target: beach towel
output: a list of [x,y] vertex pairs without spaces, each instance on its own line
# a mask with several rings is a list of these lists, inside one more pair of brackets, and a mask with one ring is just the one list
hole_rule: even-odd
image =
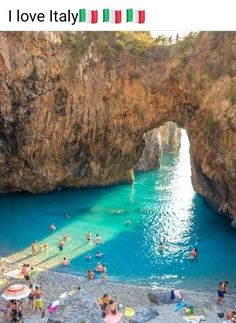
[[124,315],[127,317],[131,317],[135,315],[135,312],[133,308],[129,307],[125,307],[125,310]]
[[206,317],[204,315],[198,316],[192,315],[190,316],[183,316],[183,318],[186,322],[197,323],[201,322],[202,321],[206,321]]
[[21,270],[19,269],[15,269],[15,270],[5,273],[4,276],[11,278],[13,278],[17,276],[21,273]]
[[54,300],[48,308],[48,313],[50,314],[54,312],[58,309],[60,301],[59,303],[59,300],[55,300],[55,302]]
[[114,314],[105,315],[107,316],[104,318],[104,322],[107,323],[119,323],[123,314],[122,313],[118,313],[114,315]]

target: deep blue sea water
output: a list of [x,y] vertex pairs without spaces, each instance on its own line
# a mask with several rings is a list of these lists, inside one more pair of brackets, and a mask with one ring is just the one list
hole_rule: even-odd
[[[161,159],[161,166],[159,170],[136,174],[134,185],[122,185],[106,188],[94,188],[75,190],[68,190],[49,194],[31,195],[25,194],[0,197],[0,256],[8,256],[22,262],[30,262],[36,265],[55,270],[72,272],[81,275],[85,275],[88,268],[95,268],[97,261],[95,257],[96,250],[104,253],[102,260],[107,266],[109,279],[114,280],[139,283],[146,283],[163,286],[175,286],[201,290],[215,290],[219,282],[226,279],[230,281],[232,285],[236,283],[236,231],[231,228],[229,220],[214,212],[205,201],[194,192],[191,183],[188,147],[185,134],[182,139],[183,143],[180,153],[176,155],[170,154],[163,155]],[[31,243],[35,239],[39,242],[47,242],[50,249],[34,257],[31,256]],[[89,229],[92,233],[93,241],[97,232],[103,240],[102,244],[96,247],[94,243],[87,243],[86,233]],[[63,234],[70,234],[70,239],[66,242],[64,250],[60,255],[57,244]],[[196,261],[191,261],[187,258],[192,246],[197,246],[200,255]],[[63,268],[59,265],[64,255],[71,260],[70,267]],[[163,252],[159,252],[159,243],[165,235],[167,241]],[[55,233],[50,233],[49,226],[53,221],[57,228]],[[85,260],[88,253],[92,256],[90,261]],[[127,220],[131,220],[131,225],[124,225]],[[67,213],[71,218],[64,217]],[[96,278],[101,279],[97,273]]]

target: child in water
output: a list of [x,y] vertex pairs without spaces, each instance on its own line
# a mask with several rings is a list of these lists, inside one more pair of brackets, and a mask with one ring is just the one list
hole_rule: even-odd
[[68,266],[70,262],[69,259],[68,261],[66,257],[64,257],[62,262],[62,266]]
[[102,242],[102,240],[97,233],[95,239],[95,244],[98,244]]

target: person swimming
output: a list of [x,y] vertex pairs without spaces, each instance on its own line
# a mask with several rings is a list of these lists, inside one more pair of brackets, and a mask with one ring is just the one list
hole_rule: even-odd
[[52,223],[49,228],[50,228],[50,229],[53,233],[56,229],[56,227],[54,223]]
[[68,219],[71,219],[71,215],[67,214],[65,214],[64,217]]
[[62,261],[62,266],[68,266],[70,263],[69,259],[68,261],[66,257],[64,257]]
[[102,242],[102,240],[98,234],[96,234],[95,240],[95,244],[98,244]]
[[131,223],[131,220],[127,220],[125,223],[125,225],[131,225],[132,221]]
[[89,253],[86,257],[87,260],[90,260],[91,259],[91,255]]
[[164,250],[164,244],[161,242],[160,241],[159,250],[163,251],[161,250]]
[[197,248],[193,248],[190,252],[189,256],[191,260],[192,259],[196,259],[198,254],[198,252]]
[[104,255],[100,252],[97,252],[96,255],[97,258],[100,258]]

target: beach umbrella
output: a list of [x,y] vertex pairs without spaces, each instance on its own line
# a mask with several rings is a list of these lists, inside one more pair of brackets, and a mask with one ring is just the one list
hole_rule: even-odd
[[28,297],[31,292],[27,285],[23,284],[15,284],[7,288],[1,296],[3,298],[6,300],[19,300]]

